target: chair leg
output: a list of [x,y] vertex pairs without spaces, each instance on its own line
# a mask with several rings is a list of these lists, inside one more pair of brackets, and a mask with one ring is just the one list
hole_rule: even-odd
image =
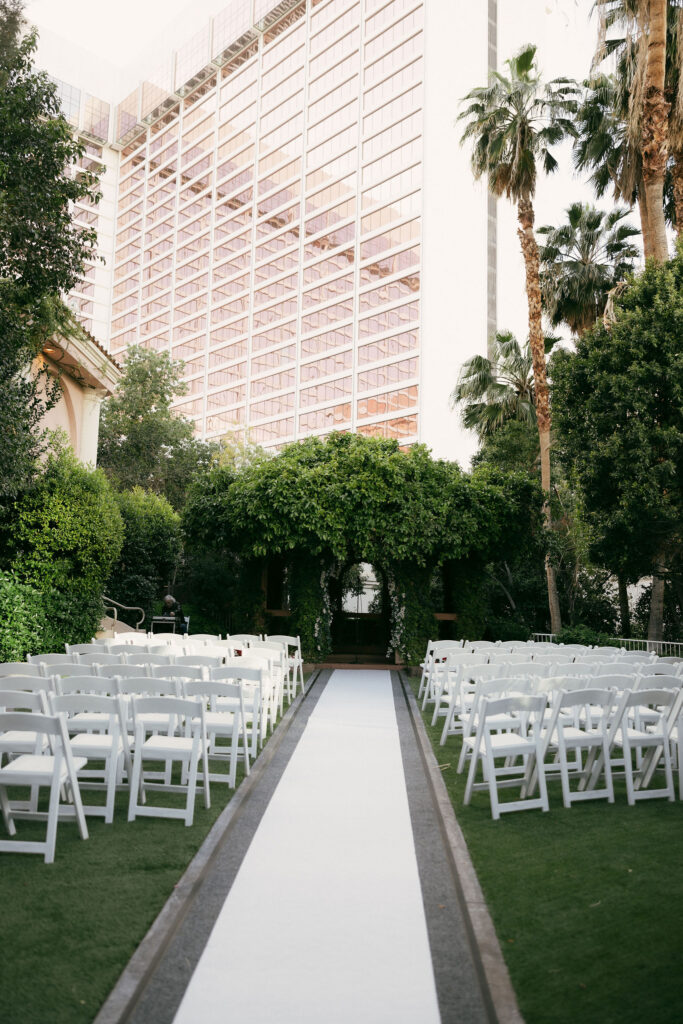
[[132,776],[130,780],[130,793],[128,813],[128,821],[135,821],[138,804],[138,797],[143,792],[141,763],[142,757],[142,752],[140,748],[136,747],[133,760],[133,765]]
[[57,824],[58,825],[60,798],[60,786],[55,776],[52,781],[50,792],[44,860],[45,863],[53,863],[55,855]]
[[7,797],[6,789],[4,786],[0,786],[0,807],[5,825],[9,835],[14,837],[16,834],[16,827],[13,820],[9,801]]

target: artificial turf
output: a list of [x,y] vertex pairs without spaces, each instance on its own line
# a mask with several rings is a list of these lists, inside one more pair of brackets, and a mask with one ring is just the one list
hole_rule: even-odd
[[624,782],[615,779],[615,804],[600,799],[563,808],[559,781],[549,782],[550,811],[531,810],[506,814],[493,822],[487,791],[474,792],[470,806],[463,806],[466,773],[456,774],[461,739],[451,736],[442,748],[439,744],[444,719],[431,728],[432,709],[422,717],[485,896],[523,1016],[527,1024],[678,1024],[683,1018],[683,869],[683,802],[659,799],[628,806]]

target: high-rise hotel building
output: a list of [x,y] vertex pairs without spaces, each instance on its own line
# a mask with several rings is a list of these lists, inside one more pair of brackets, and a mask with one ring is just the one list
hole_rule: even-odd
[[472,182],[467,153],[459,148],[458,101],[473,85],[483,83],[495,56],[496,0],[280,0],[234,0],[115,106],[60,81],[63,107],[86,145],[86,163],[103,168],[101,205],[79,208],[77,217],[97,227],[105,265],[93,264],[72,301],[89,328],[116,358],[135,342],[184,360],[188,393],[176,406],[206,439],[232,434],[272,448],[306,436],[343,430],[428,444],[437,456],[466,458],[470,446],[447,402],[462,360],[485,347],[495,323],[495,211],[483,187]]

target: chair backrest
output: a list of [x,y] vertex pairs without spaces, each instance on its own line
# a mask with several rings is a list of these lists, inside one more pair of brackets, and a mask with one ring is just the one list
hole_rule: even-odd
[[239,634],[234,634],[226,635],[225,639],[231,641],[234,645],[238,647],[242,644],[246,644],[248,646],[251,642],[261,640],[261,635],[241,633]]
[[189,654],[175,657],[175,665],[180,666],[209,667],[216,667],[223,663],[223,655]]
[[96,666],[86,663],[82,663],[71,665],[66,664],[52,667],[48,666],[44,666],[43,670],[45,675],[58,675],[63,678],[70,677],[90,676],[96,673]]
[[97,694],[105,696],[112,696],[117,692],[113,679],[98,675],[66,677],[58,675],[55,677],[55,691],[57,695],[78,694]]
[[525,652],[513,653],[506,650],[496,650],[495,652],[491,652],[489,656],[489,662],[492,664],[503,664],[512,665],[520,663],[525,663],[530,661],[530,655]]
[[588,675],[565,675],[563,666],[563,673],[557,675],[548,677],[542,680],[541,684],[545,692],[550,693],[558,693],[562,691],[573,692],[579,691],[585,689],[589,686],[591,679]]
[[67,731],[69,727],[69,718],[75,715],[83,713],[102,713],[110,715],[110,732],[118,728],[122,719],[120,699],[116,696],[87,693],[70,693],[61,695],[51,694],[48,699],[52,714],[64,713],[67,717]]
[[151,675],[149,666],[145,665],[118,664],[114,665],[95,665],[97,675],[105,678],[112,679],[117,676],[124,678],[129,677],[138,677]]
[[78,662],[78,656],[65,653],[49,653],[37,655],[27,655],[27,661],[31,664],[51,666],[69,664],[73,664]]
[[609,659],[595,665],[592,671],[594,675],[599,676],[617,674],[627,674],[632,678],[638,675],[640,671],[640,666],[631,664],[625,663],[620,659]]
[[242,697],[243,691],[239,683],[231,683],[227,681],[209,680],[201,681],[188,681],[183,688],[184,693],[187,698],[193,697],[210,698],[238,699]]
[[296,648],[297,652],[300,652],[301,645],[299,636],[285,635],[268,635],[264,638],[269,641],[284,643],[288,648],[292,647]]
[[135,645],[125,642],[120,642],[108,645],[108,653],[116,655],[124,655],[131,652],[135,646],[146,646],[147,642],[146,640],[142,641]]
[[467,679],[475,683],[479,681],[494,679],[504,679],[510,674],[509,667],[505,663],[488,664],[476,665],[460,674],[462,679]]
[[201,633],[199,634],[189,634],[186,638],[187,641],[196,642],[206,641],[207,642],[214,642],[222,639],[222,634],[211,634]]
[[201,731],[205,732],[204,706],[202,701],[192,698],[186,698],[174,695],[144,696],[133,694],[131,698],[131,705],[133,721],[136,731],[154,730],[159,724],[152,721],[146,724],[143,716],[148,714],[155,715],[161,714],[175,716],[177,727],[185,720],[187,734],[195,723],[201,723]]
[[651,652],[639,650],[622,650],[619,657],[632,661],[640,661],[644,663],[650,663],[656,660],[656,652]]
[[22,675],[8,676],[0,678],[0,693],[20,691],[30,693],[48,692],[52,687],[52,679],[47,679],[43,677],[34,677]]
[[0,735],[4,732],[27,732],[66,739],[63,721],[61,717],[38,712],[5,712],[0,714]]
[[[471,641],[465,640],[460,642],[462,646],[466,645],[474,649],[488,649],[497,647],[496,642],[492,641],[483,640]],[[456,643],[459,641],[444,641],[444,643]]]
[[175,663],[175,656],[172,654],[152,654],[140,651],[126,656],[126,664],[136,666],[156,666],[163,665],[167,666]]
[[98,652],[103,653],[107,652],[107,646],[104,644],[90,642],[90,643],[69,644],[65,643],[66,653],[71,655],[75,654],[92,653]]
[[638,677],[633,686],[633,690],[658,689],[680,689],[683,685],[683,679],[674,675],[668,674],[649,674]]
[[559,651],[551,652],[533,653],[533,661],[540,664],[571,664],[574,660],[574,655],[568,652]]
[[567,677],[578,676],[580,677],[592,675],[592,663],[588,662],[574,662],[572,663],[559,663],[557,675]]
[[176,664],[169,666],[152,666],[150,670],[150,676],[153,678],[177,680],[201,680],[205,678],[204,670],[201,666]]
[[591,650],[589,646],[582,644],[559,644],[559,650],[563,652],[571,653],[575,655],[583,655],[590,654]]
[[[254,684],[263,685],[263,667],[244,665],[239,665],[223,666],[216,668],[210,669],[210,677],[211,681],[223,681],[228,682],[232,680],[237,682],[242,681]],[[241,663],[247,659],[233,659]]]
[[79,656],[79,663],[90,665],[109,665],[124,664],[124,654],[101,653],[97,652],[90,654],[83,654]]
[[12,711],[45,714],[49,713],[46,691],[31,691],[19,689],[0,688],[0,712],[8,712]]
[[544,694],[517,694],[512,696],[490,697],[485,696],[481,699],[479,707],[480,723],[479,729],[485,733],[496,727],[496,717],[502,715],[519,715],[525,732],[530,725],[534,738],[539,736],[547,701]]
[[138,677],[115,677],[114,681],[117,694],[122,696],[139,695],[161,696],[166,695],[177,697],[180,693],[180,682],[175,679],[156,679],[146,676]]
[[678,656],[660,656],[657,663],[672,665],[676,667],[683,667],[683,659],[680,655]]
[[41,677],[40,666],[26,662],[8,662],[6,663],[0,663],[0,678],[8,676],[15,676],[20,675],[32,677]]

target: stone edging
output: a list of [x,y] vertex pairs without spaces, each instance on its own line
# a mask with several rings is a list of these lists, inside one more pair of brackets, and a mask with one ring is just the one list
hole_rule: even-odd
[[155,920],[135,951],[94,1020],[92,1024],[126,1024],[148,980],[154,972],[171,940],[181,925],[209,869],[231,826],[240,813],[243,805],[273,759],[288,732],[297,713],[320,673],[316,673],[308,682],[306,693],[297,697],[287,710],[274,733],[254,764],[249,776],[243,780],[236,793],[218,817]]
[[435,802],[442,819],[445,837],[451,854],[453,869],[460,885],[464,907],[470,922],[473,938],[478,948],[482,966],[489,992],[499,1024],[524,1024],[490,914],[473,865],[465,839],[457,819],[411,687],[401,671],[401,680],[427,773],[431,783]]

